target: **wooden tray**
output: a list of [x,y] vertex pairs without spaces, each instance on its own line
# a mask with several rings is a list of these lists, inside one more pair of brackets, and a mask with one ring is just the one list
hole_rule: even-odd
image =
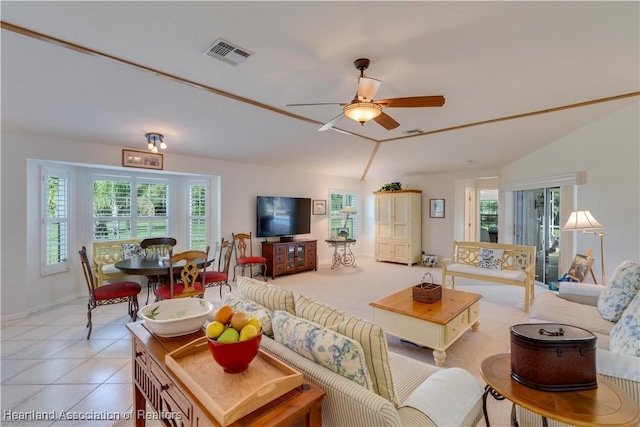
[[165,355],[165,364],[200,401],[203,405],[222,426],[226,426],[261,407],[302,384],[303,380],[302,374],[261,350],[245,371],[237,374],[228,374],[215,362],[209,350],[206,337],[201,337]]

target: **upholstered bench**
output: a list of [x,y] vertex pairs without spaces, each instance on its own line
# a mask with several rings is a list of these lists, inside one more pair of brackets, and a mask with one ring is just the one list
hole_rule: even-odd
[[451,276],[451,288],[455,290],[455,278],[459,277],[525,287],[525,299],[524,304],[525,312],[529,312],[529,307],[534,297],[535,269],[535,246],[522,246],[482,242],[470,242],[454,241],[453,256],[444,259],[442,266],[442,284],[446,286],[447,276]]

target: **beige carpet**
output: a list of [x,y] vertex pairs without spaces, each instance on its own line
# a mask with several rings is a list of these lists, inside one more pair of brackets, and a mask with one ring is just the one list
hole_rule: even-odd
[[[329,265],[320,265],[317,272],[308,272],[278,277],[274,280],[269,279],[268,283],[293,290],[359,316],[372,321],[370,302],[410,286],[420,283],[425,272],[431,272],[436,283],[441,283],[441,270],[437,268],[430,269],[420,266],[409,266],[390,263],[377,263],[370,257],[358,257],[356,268],[340,267],[332,271]],[[477,293],[483,296],[480,303],[480,329],[476,332],[468,331],[446,351],[445,367],[462,367],[482,381],[479,370],[481,361],[490,355],[509,351],[509,327],[514,324],[525,323],[528,315],[524,312],[524,291],[521,287],[458,280],[456,289]],[[389,351],[397,352],[427,363],[434,363],[432,350],[401,341],[396,337],[388,335]],[[509,426],[511,405],[507,400],[499,402],[489,397],[488,408],[491,425],[496,427]],[[207,290],[206,298],[218,306],[220,301],[217,289]],[[128,426],[128,423],[115,423],[114,427]],[[540,286],[536,286],[536,293],[544,289]],[[477,425],[480,427],[485,425],[484,420]],[[146,423],[152,427],[156,424]]]

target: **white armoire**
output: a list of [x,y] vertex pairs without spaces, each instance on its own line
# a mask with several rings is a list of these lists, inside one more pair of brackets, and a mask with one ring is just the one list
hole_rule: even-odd
[[420,190],[400,190],[396,191],[382,191],[374,192],[375,202],[375,234],[374,238],[375,256],[376,261],[386,261],[402,263],[409,265],[420,262],[422,252],[421,245],[422,203]]

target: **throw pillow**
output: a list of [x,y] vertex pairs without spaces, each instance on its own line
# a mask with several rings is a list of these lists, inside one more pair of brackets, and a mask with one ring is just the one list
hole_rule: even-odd
[[296,295],[296,315],[319,324],[359,342],[364,351],[365,358],[373,384],[373,391],[393,404],[398,407],[399,401],[394,390],[386,337],[381,327],[358,317],[310,298]]
[[616,269],[610,282],[601,293],[599,297],[597,306],[600,313],[603,318],[616,323],[620,317],[640,289],[640,264],[632,261],[623,261]]
[[640,293],[639,291],[624,311],[616,324],[610,331],[610,343],[609,348],[611,352],[625,354],[636,357],[640,357]]
[[[271,317],[271,310],[269,310],[263,306],[255,302],[245,298],[233,292],[226,292],[223,297],[222,301],[222,305],[228,305],[232,307],[234,311],[246,311],[250,317],[256,317],[261,321],[263,333],[265,336],[273,337],[273,333]],[[215,311],[214,313],[211,315],[215,315]]]
[[336,326],[344,320],[344,312],[328,305],[296,293],[295,296],[295,314],[299,317],[309,320],[331,329],[335,329]]
[[293,292],[289,290],[265,283],[249,277],[243,276],[238,281],[238,290],[241,295],[262,305],[271,311],[278,310],[284,310],[291,314],[295,314],[295,304]]
[[502,270],[502,262],[504,253],[504,249],[496,249],[481,247],[479,250],[479,257],[477,265],[478,267],[498,270]]
[[312,361],[372,391],[372,385],[361,345],[356,341],[319,325],[315,323],[280,310],[272,312],[274,339],[290,349]]
[[126,259],[142,257],[146,256],[146,251],[141,248],[139,244],[124,243],[122,244],[123,252],[123,258]]

